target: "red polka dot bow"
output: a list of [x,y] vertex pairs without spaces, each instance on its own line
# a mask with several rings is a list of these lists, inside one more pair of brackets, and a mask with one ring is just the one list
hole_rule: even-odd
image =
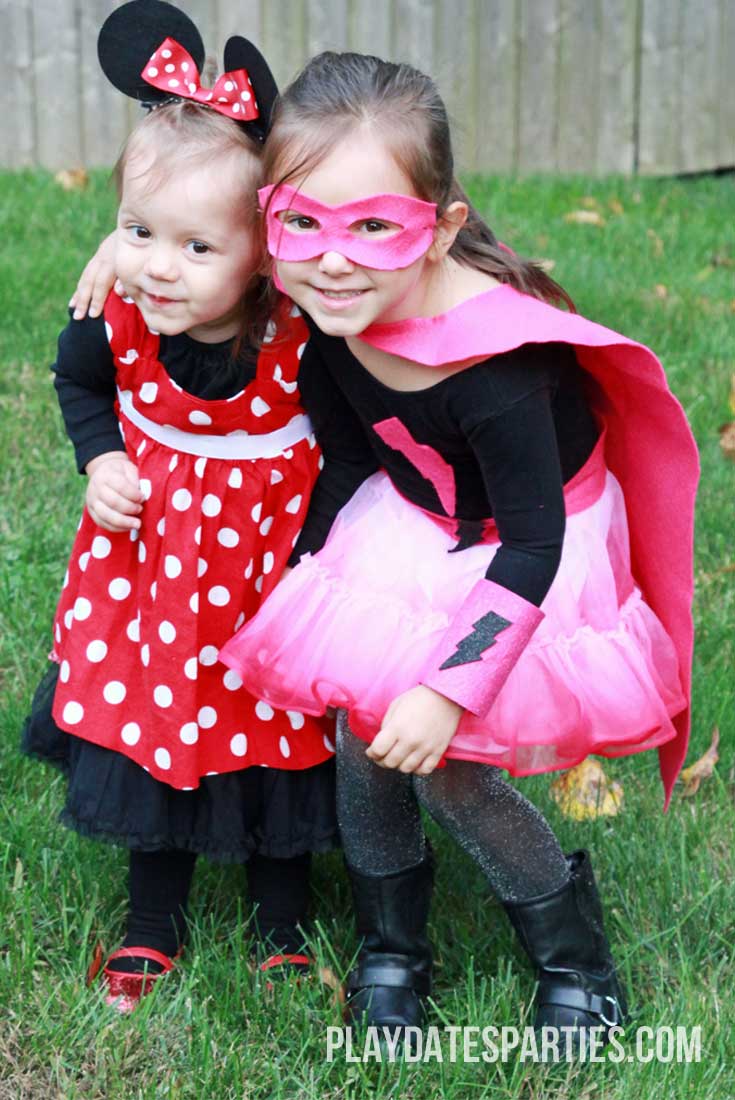
[[186,50],[172,38],[166,38],[149,60],[140,75],[149,84],[176,97],[191,99],[237,121],[251,121],[258,118],[259,112],[249,75],[245,69],[238,69],[221,75],[212,89],[202,88],[196,64]]

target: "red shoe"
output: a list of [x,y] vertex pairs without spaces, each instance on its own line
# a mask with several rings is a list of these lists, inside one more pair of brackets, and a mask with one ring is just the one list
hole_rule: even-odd
[[[155,982],[173,969],[175,962],[182,954],[183,947],[172,958],[157,950],[145,947],[123,947],[112,953],[109,957],[103,971],[103,977],[108,989],[104,1003],[124,1014],[131,1013],[137,1006],[142,998],[150,992]],[[162,968],[160,972],[153,973],[146,971],[139,973],[120,972],[110,968],[109,963],[115,959],[132,957],[158,963]]]
[[[281,979],[297,974],[297,985],[300,980],[300,976],[308,973],[313,962],[308,956],[301,954],[276,953],[270,956],[258,966],[259,972],[266,973],[277,968],[275,976]],[[269,993],[274,991],[274,984],[270,981],[266,981],[266,989]]]

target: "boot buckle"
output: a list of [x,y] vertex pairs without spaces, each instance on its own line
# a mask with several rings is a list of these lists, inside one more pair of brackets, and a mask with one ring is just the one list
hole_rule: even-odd
[[601,999],[603,1003],[607,1002],[611,1006],[610,1010],[614,1019],[608,1019],[605,1013],[607,1010],[598,1012],[599,1017],[604,1024],[609,1027],[616,1026],[620,1023],[621,1016],[619,1003],[617,999],[609,995],[605,995]]

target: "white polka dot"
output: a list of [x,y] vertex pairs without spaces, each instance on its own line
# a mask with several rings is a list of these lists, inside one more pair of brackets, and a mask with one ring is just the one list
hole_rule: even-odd
[[139,725],[134,722],[129,722],[122,727],[121,734],[121,738],[126,745],[133,746],[139,741],[141,734],[141,730]]
[[176,630],[173,624],[169,620],[164,620],[159,624],[158,633],[161,640],[164,644],[170,644],[176,639]]
[[92,606],[90,601],[84,597],[78,597],[75,602],[73,611],[74,617],[77,621],[83,621],[87,619],[91,613],[92,609]]
[[173,703],[173,695],[171,689],[165,685],[156,685],[153,695],[155,703],[162,708],[168,708]]
[[178,458],[179,458],[178,454],[174,454],[170,461],[168,469],[169,469],[169,472],[173,472],[176,468],[178,464]]
[[63,581],[62,588],[64,589],[68,586],[69,580],[69,570],[67,569],[65,573],[64,579]]
[[169,49],[165,49],[161,51],[161,56],[166,59],[170,58],[172,55],[172,51]]
[[256,703],[255,710],[256,716],[263,721],[268,721],[272,719],[274,715],[274,710],[270,705],[263,701],[259,701]]
[[231,81],[226,81],[224,85],[224,89],[229,92],[233,90],[235,86],[233,82]]
[[259,418],[271,411],[271,407],[259,396],[256,396],[251,403],[251,410],[254,416]]
[[74,616],[73,607],[65,612],[64,619],[64,624],[66,629],[69,630],[72,625]]
[[188,72],[189,68],[190,67],[188,62],[187,61],[183,61],[180,66],[182,71],[184,72]]
[[150,66],[147,71],[147,76],[154,78],[158,76],[158,69],[154,66]]
[[205,666],[212,666],[217,662],[218,656],[218,648],[212,645],[207,645],[202,648],[199,654],[199,662]]
[[91,548],[91,553],[93,557],[100,560],[105,558],[110,554],[112,547],[112,543],[107,537],[98,535],[93,540]]
[[262,523],[259,528],[260,534],[264,536],[268,534],[270,530],[273,523],[274,517],[269,515]]
[[242,625],[244,624],[245,620],[245,613],[241,611],[236,620],[234,627],[235,631],[239,630]]
[[189,722],[182,726],[179,732],[180,739],[184,744],[191,745],[195,744],[198,740],[199,734],[198,727],[195,722]]
[[153,581],[150,587],[150,592],[151,600],[155,601],[157,592],[157,581]]
[[112,341],[114,333],[112,327],[109,322],[105,321],[105,327],[108,343]]
[[192,424],[202,426],[207,426],[212,424],[212,419],[206,412],[199,410],[195,410],[191,412],[190,411],[188,419]]
[[145,382],[140,386],[139,396],[141,401],[147,404],[151,404],[155,402],[158,392],[158,385],[154,382]]
[[213,494],[206,494],[202,501],[202,510],[203,514],[209,517],[215,517],[220,513],[222,506],[220,498]]
[[[124,364],[129,365],[135,362],[139,358],[139,354],[137,350],[130,347],[127,351],[125,356],[120,356],[120,362]],[[131,303],[132,299],[122,299]]]
[[318,468],[320,471],[323,469],[325,460],[323,454],[320,454],[320,455],[317,462]]
[[208,563],[205,559],[199,558],[197,564],[197,572],[199,579],[207,572],[208,568]]
[[252,575],[253,571],[253,561],[251,558],[245,569],[244,574],[245,579],[250,579]]
[[261,574],[256,580],[254,584],[254,587],[257,592],[260,593],[262,592],[264,578]]
[[231,528],[225,527],[219,530],[217,536],[217,540],[223,547],[230,548],[237,546],[240,540],[237,531]]
[[286,713],[292,729],[295,731],[302,729],[305,724],[305,717],[301,712],[295,711],[287,711]]
[[302,495],[298,494],[289,501],[285,507],[285,511],[291,514],[296,514],[301,506],[302,500]]
[[136,450],[136,456],[139,457],[142,455],[145,450],[146,446],[146,440],[143,440],[139,445]]
[[138,547],[137,554],[139,563],[144,563],[146,559],[147,554],[147,550],[145,545],[142,540],[138,542]]
[[[61,642],[61,631],[60,626],[57,621],[55,627],[54,634],[56,642],[59,643]],[[244,615],[243,620],[244,622]]]
[[63,660],[60,665],[59,674],[59,679],[64,683],[68,682],[70,675],[70,666],[68,660]]
[[148,667],[150,660],[150,646],[146,643],[141,646],[140,652],[141,662],[145,667]]
[[93,663],[99,663],[106,657],[108,650],[106,643],[100,639],[95,639],[88,644],[86,651],[86,656],[89,661]]
[[263,561],[263,574],[269,574],[272,570],[274,566],[274,554],[269,551],[264,554]]
[[192,497],[190,492],[185,489],[178,489],[173,494],[171,500],[172,506],[178,511],[182,512],[187,510],[190,506],[192,502]]
[[158,521],[156,529],[159,536],[163,537],[165,530],[165,517],[163,517]]
[[128,597],[131,591],[131,585],[127,578],[121,577],[117,577],[112,580],[108,587],[108,592],[111,598],[117,600],[122,600]]
[[251,511],[251,517],[254,522],[259,523],[262,512],[262,502],[260,502],[255,505]]
[[168,86],[171,88],[175,88],[179,87],[180,82],[177,78],[173,78],[168,80]]
[[202,478],[206,467],[207,461],[206,457],[199,457],[196,461],[194,466],[194,470],[197,477]]
[[194,593],[190,599],[189,604],[190,609],[194,614],[198,614],[199,608],[199,592]]
[[77,702],[70,701],[66,704],[62,713],[62,717],[63,721],[70,725],[76,725],[81,721],[84,715],[84,708]]
[[142,477],[139,481],[140,492],[143,500],[147,500],[150,498],[152,491],[152,485],[150,480]]
[[238,757],[246,756],[248,744],[246,735],[243,733],[238,733],[231,738],[230,747],[232,754]]
[[300,344],[297,350],[297,357],[300,361],[306,346],[306,342]]
[[116,705],[122,702],[126,695],[126,689],[124,684],[119,681],[110,681],[105,686],[103,690],[103,696],[108,703]]
[[323,742],[325,747],[329,752],[334,753],[335,747],[333,743],[326,733],[323,736]]
[[[197,85],[193,82],[189,82],[188,87],[190,92],[193,94],[197,91]],[[182,69],[188,69],[188,64],[184,62],[182,65]]]
[[243,481],[242,471],[238,468],[233,468],[230,473],[227,484],[232,488],[237,489],[241,488]]
[[174,555],[165,555],[164,569],[166,576],[170,579],[174,579],[180,575],[182,571],[182,565],[180,559]]
[[229,590],[225,586],[220,585],[211,587],[208,593],[208,599],[211,604],[218,607],[226,606],[229,602],[231,597]]
[[136,643],[140,641],[140,619],[136,618],[128,624],[126,632],[128,637],[131,641]]
[[164,770],[169,770],[171,766],[171,757],[169,751],[161,746],[154,751],[154,760],[159,769]]
[[197,526],[194,532],[194,540],[197,546],[200,546],[201,542],[201,526]]
[[242,100],[246,102],[249,101],[251,97],[251,93],[249,91],[245,90],[240,93],[241,97]]
[[129,531],[129,539],[133,544],[138,540],[139,536],[139,530],[134,528]]
[[238,690],[242,685],[242,680],[235,670],[229,669],[225,674],[223,678],[223,683],[226,689],[230,691]]
[[283,481],[284,477],[283,473],[275,469],[271,471],[270,480],[271,485],[274,485]]
[[238,113],[240,110],[240,104],[236,103],[235,102],[232,106],[233,113]]
[[187,678],[191,680],[196,680],[198,676],[198,662],[196,657],[192,657],[187,660],[184,665],[184,673]]
[[287,459],[292,459],[294,452],[292,448],[288,448],[282,452],[282,456]]
[[282,755],[286,758],[290,757],[291,753],[291,749],[288,741],[285,736],[281,736],[279,743],[279,749]]
[[200,709],[197,716],[197,721],[200,728],[209,729],[213,727],[217,721],[217,712],[213,707],[205,706]]
[[169,73],[171,73],[175,71],[176,67],[174,64],[167,64],[165,67],[165,71]]

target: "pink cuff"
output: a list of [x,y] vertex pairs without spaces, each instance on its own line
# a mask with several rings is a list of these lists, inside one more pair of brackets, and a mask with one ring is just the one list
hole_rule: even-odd
[[486,715],[512,669],[544,615],[540,609],[509,590],[491,581],[482,578],[473,588],[450,623],[421,682],[480,717]]

